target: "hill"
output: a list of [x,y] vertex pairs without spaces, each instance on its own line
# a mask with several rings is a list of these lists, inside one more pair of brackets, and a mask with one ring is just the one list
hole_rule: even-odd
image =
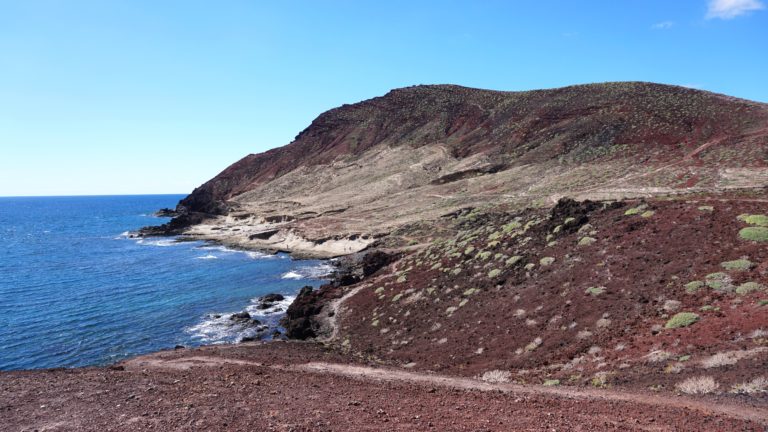
[[753,187],[768,184],[765,168],[768,158],[768,105],[687,88],[647,83],[632,82],[582,85],[557,89],[520,92],[501,92],[446,85],[418,86],[394,90],[383,96],[330,110],[317,118],[288,145],[258,154],[248,155],[196,189],[178,205],[181,216],[165,229],[197,238],[213,239],[243,247],[266,248],[319,256],[336,256],[358,251],[406,223],[438,217],[464,207],[503,203],[522,208],[530,205],[550,207],[562,196],[597,199],[647,196]]

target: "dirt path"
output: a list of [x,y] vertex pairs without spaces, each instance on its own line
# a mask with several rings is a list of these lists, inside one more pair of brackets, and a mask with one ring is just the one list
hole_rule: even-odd
[[[336,363],[311,362],[302,364],[286,365],[269,365],[270,368],[285,371],[347,377],[366,381],[387,382],[401,382],[416,385],[474,391],[511,393],[516,395],[539,396],[596,401],[627,402],[645,405],[652,409],[656,407],[665,407],[698,412],[705,415],[722,415],[733,419],[753,421],[768,426],[768,409],[719,402],[717,403],[689,398],[602,389],[555,387],[501,383],[488,383],[474,379],[387,368],[380,368]],[[150,368],[184,370],[194,367],[219,367],[224,365],[263,366],[263,363],[222,357],[195,356],[175,359],[146,358],[126,364],[142,368]]]

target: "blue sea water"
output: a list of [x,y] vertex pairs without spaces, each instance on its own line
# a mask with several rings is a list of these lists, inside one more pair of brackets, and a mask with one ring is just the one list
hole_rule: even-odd
[[[260,320],[276,325],[280,314],[303,285],[319,285],[332,267],[327,261],[293,260],[286,254],[273,255],[239,251],[200,242],[177,242],[170,238],[132,239],[126,233],[143,226],[164,223],[165,219],[151,216],[156,209],[175,206],[182,195],[155,195],[148,196],[50,197],[0,198],[0,370],[82,366],[106,364],[131,356],[174,347],[235,342],[254,333],[254,327],[236,325],[228,318],[231,313],[247,310]],[[262,312],[257,309],[253,299],[273,291],[290,297],[276,307]]]

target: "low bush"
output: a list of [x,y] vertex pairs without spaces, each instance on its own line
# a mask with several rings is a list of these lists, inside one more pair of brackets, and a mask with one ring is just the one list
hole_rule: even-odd
[[696,280],[697,281],[692,281],[684,285],[686,292],[691,294],[695,293],[705,285],[704,282]]
[[597,286],[599,287],[590,287],[585,290],[585,293],[590,295],[597,296],[603,294],[606,290],[606,288],[601,286]]
[[715,290],[722,291],[726,291],[731,289],[731,281],[730,277],[726,274],[721,272],[717,272],[706,275],[705,280],[707,286]]
[[732,393],[743,394],[749,394],[768,393],[768,380],[764,377],[757,377],[751,381],[734,385],[731,391]]
[[545,257],[540,259],[540,265],[544,266],[548,266],[554,263],[555,262],[555,258],[553,257]]
[[490,383],[509,383],[511,376],[511,372],[507,371],[497,370],[492,370],[484,373],[479,377],[482,381]]
[[739,219],[751,225],[762,227],[768,227],[768,216],[764,215],[740,215]]
[[690,326],[695,323],[700,319],[699,315],[691,312],[681,312],[676,314],[666,322],[665,327],[667,329],[672,329]]
[[735,290],[737,294],[742,295],[748,294],[753,292],[765,290],[764,286],[758,283],[749,281],[751,282],[746,282],[738,286]]
[[757,226],[759,227],[750,227],[744,228],[739,231],[739,236],[743,239],[752,241],[763,242],[768,241],[768,227]]
[[754,263],[746,259],[737,259],[737,260],[722,262],[721,266],[727,270],[735,270],[744,271],[748,270],[753,267]]
[[689,378],[679,383],[675,386],[678,391],[688,394],[706,394],[715,392],[719,388],[719,384],[710,376],[701,376]]

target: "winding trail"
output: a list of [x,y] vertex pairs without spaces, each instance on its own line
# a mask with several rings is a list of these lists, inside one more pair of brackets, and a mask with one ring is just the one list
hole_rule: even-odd
[[[698,412],[705,415],[721,415],[735,419],[753,421],[768,426],[768,408],[709,401],[680,396],[658,395],[636,392],[600,389],[565,387],[552,387],[503,383],[488,383],[476,379],[396,369],[323,362],[311,362],[285,365],[269,365],[270,368],[299,373],[306,373],[339,376],[367,381],[402,382],[417,385],[446,388],[469,391],[500,392],[518,395],[545,396],[569,399],[582,399],[588,401],[614,401],[641,404],[650,408],[660,406]],[[195,356],[175,359],[147,358],[127,362],[127,365],[143,368],[171,369],[176,370],[197,367],[218,367],[224,365],[247,366],[266,366],[260,362],[209,356]]]

